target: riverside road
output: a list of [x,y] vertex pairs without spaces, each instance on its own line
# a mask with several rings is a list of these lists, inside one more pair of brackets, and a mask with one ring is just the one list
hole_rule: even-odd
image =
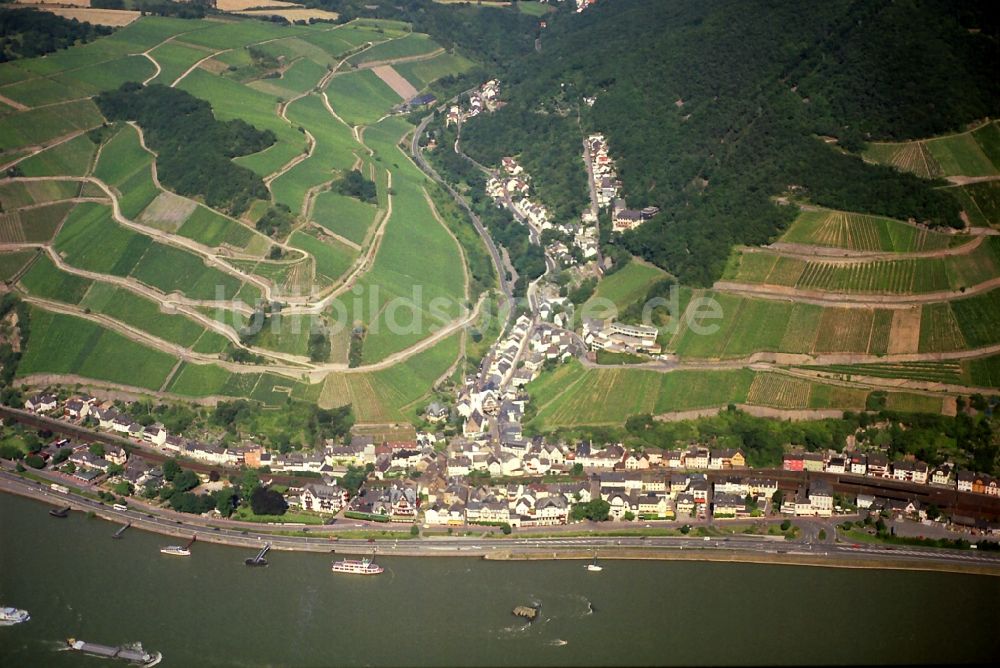
[[[604,559],[688,559],[806,563],[853,567],[926,568],[936,570],[967,570],[1000,575],[1000,555],[966,550],[886,546],[870,544],[815,542],[804,539],[790,541],[779,537],[739,535],[720,537],[608,536],[526,537],[452,537],[410,538],[407,534],[375,540],[339,538],[330,535],[322,536],[280,535],[226,526],[227,520],[180,519],[138,510],[121,511],[89,498],[56,492],[44,484],[4,471],[0,475],[0,491],[26,496],[59,506],[69,505],[76,511],[91,512],[107,520],[182,539],[196,538],[202,542],[220,543],[255,551],[266,543],[279,550],[356,554],[376,553],[397,556],[460,556],[493,559],[531,559],[590,558],[594,556]],[[39,521],[59,521],[49,519],[40,510]],[[304,530],[300,527],[285,527],[286,530]]]

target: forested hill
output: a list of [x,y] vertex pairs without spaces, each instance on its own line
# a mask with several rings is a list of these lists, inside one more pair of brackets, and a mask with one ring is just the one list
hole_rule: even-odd
[[[616,0],[599,3],[578,16],[560,11],[542,34],[543,51],[511,58],[500,72],[510,104],[495,115],[478,117],[462,131],[467,151],[489,163],[501,154],[520,153],[547,204],[562,215],[573,215],[586,202],[579,142],[581,133],[595,129],[607,133],[630,206],[658,204],[664,213],[623,239],[628,248],[694,284],[708,284],[719,276],[732,243],[765,243],[794,216],[793,207],[778,206],[772,198],[789,192],[817,204],[959,227],[958,204],[927,181],[868,164],[841,149],[857,150],[866,139],[913,137],[954,129],[1000,110],[1000,93],[994,71],[998,58],[995,18],[986,3],[957,3],[940,0],[773,2],[742,0],[667,2],[659,0]],[[841,147],[823,142],[820,134],[839,138]],[[580,103],[583,96],[598,97],[592,109]]]

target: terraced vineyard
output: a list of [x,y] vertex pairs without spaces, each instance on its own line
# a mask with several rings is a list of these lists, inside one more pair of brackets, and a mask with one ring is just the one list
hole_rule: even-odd
[[841,260],[809,259],[765,251],[747,251],[740,254],[724,275],[723,280],[746,283],[842,293],[891,294],[915,294],[963,290],[988,281],[1000,275],[1000,240],[991,236],[984,239],[978,238],[967,243],[967,247],[975,245],[968,253],[941,256],[878,260]]
[[893,166],[904,171],[909,171],[926,178],[956,176],[994,176],[1000,173],[1000,126],[996,120],[968,132],[932,139],[899,143],[871,143],[863,156],[874,162]]
[[857,251],[906,253],[938,250],[968,239],[937,232],[905,222],[882,217],[823,209],[803,210],[779,241],[784,242],[845,249]]
[[[32,328],[20,374],[66,374],[188,396],[246,396],[277,406],[288,399],[357,401],[369,419],[401,419],[458,356],[459,303],[475,297],[466,290],[460,249],[431,211],[423,191],[427,179],[395,144],[413,127],[387,114],[402,100],[367,68],[354,72],[347,60],[364,65],[400,57],[419,74],[421,87],[468,68],[471,64],[402,24],[367,20],[344,24],[282,25],[252,20],[180,20],[148,16],[94,42],[39,59],[0,64],[0,94],[26,108],[0,115],[0,160],[18,176],[0,181],[0,274],[32,304]],[[269,193],[237,219],[165,189],[157,180],[155,155],[145,147],[142,127],[118,122],[96,133],[105,121],[91,97],[129,80],[174,86],[209,102],[218,120],[240,119],[275,136],[273,146],[234,160],[262,177]],[[372,365],[392,354],[398,363],[370,370],[347,370],[348,335],[333,333],[329,357],[310,360],[309,333],[337,313],[347,313],[343,325],[368,327],[363,362]],[[417,284],[432,297],[446,297],[454,304],[432,313],[423,308],[424,323],[399,335],[384,324],[390,299],[411,296]],[[263,301],[286,303],[257,337],[241,341],[236,316],[214,320],[219,306],[245,318]],[[378,197],[372,204],[339,193],[335,185],[353,168],[374,181]],[[271,237],[255,228],[259,219],[278,204],[291,210],[291,226]],[[239,346],[262,357],[259,365],[237,365],[224,360]],[[338,295],[354,285],[377,294],[360,305]],[[457,332],[430,346],[420,342],[441,326]],[[351,391],[334,391],[344,381]]]

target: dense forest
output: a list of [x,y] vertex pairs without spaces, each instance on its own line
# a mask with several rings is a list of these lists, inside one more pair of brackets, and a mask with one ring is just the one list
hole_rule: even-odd
[[[579,15],[555,14],[542,36],[542,51],[513,56],[496,66],[508,104],[499,113],[477,117],[462,130],[468,154],[492,165],[501,154],[519,154],[543,200],[559,217],[573,215],[586,200],[578,143],[583,133],[598,129],[608,136],[630,206],[658,205],[663,211],[655,220],[620,239],[625,248],[669,270],[685,283],[706,285],[718,278],[733,243],[762,244],[775,236],[795,216],[795,208],[776,205],[774,197],[785,193],[822,205],[960,227],[959,204],[929,181],[864,163],[851,152],[870,139],[913,137],[953,129],[1000,110],[1000,88],[992,74],[998,55],[994,19],[980,4],[925,0],[807,3],[776,3],[722,0],[694,3],[667,3],[656,0],[601,2]],[[593,108],[581,102],[584,97],[597,97]],[[831,136],[840,146],[822,141],[821,135]]]
[[238,215],[245,210],[253,199],[268,199],[269,195],[260,177],[248,169],[232,162],[231,158],[258,152],[273,144],[276,138],[270,130],[260,131],[240,119],[223,122],[215,119],[210,104],[184,91],[156,84],[145,87],[133,82],[126,82],[118,90],[101,93],[95,100],[104,116],[110,120],[127,120],[137,122],[144,132],[147,145],[157,153],[157,169],[160,180],[179,194],[190,196],[203,196],[207,205]]
[[0,62],[39,56],[69,47],[79,42],[85,43],[92,41],[99,36],[112,34],[113,28],[85,23],[29,8],[17,8],[9,9],[4,6],[0,12]]

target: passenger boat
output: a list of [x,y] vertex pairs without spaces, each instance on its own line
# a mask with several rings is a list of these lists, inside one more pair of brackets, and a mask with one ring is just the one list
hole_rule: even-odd
[[140,643],[120,646],[109,646],[86,642],[72,638],[66,640],[69,649],[82,652],[89,655],[104,658],[122,659],[130,663],[148,668],[157,665],[162,659],[162,654],[158,652],[151,653],[144,650]]
[[0,626],[10,626],[30,620],[30,614],[25,610],[19,609],[12,607],[0,607]]
[[596,555],[595,556],[592,563],[586,566],[587,570],[591,572],[599,572],[603,570],[601,566],[597,564]]
[[359,560],[346,559],[332,563],[331,570],[337,573],[344,573],[368,575],[374,575],[382,573],[385,570],[379,566],[374,564],[370,558],[366,558]]
[[190,556],[191,552],[190,550],[186,548],[181,546],[172,545],[161,548],[160,553],[176,556]]

